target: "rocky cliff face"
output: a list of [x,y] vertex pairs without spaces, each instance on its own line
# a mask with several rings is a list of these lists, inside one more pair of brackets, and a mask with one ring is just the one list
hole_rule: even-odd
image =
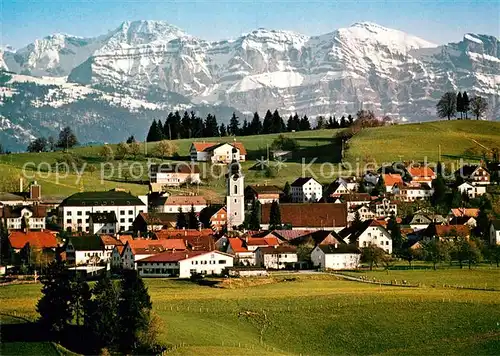
[[0,65],[11,71],[35,76],[66,77],[69,84],[52,89],[51,95],[36,98],[37,105],[53,107],[56,101],[59,108],[70,104],[53,99],[62,95],[71,98],[71,103],[99,94],[106,98],[113,97],[132,104],[124,105],[137,111],[137,101],[146,109],[170,108],[180,104],[188,108],[197,105],[231,107],[244,113],[277,108],[284,114],[299,112],[308,116],[353,113],[362,108],[374,110],[378,115],[388,115],[401,120],[425,120],[435,118],[435,104],[443,93],[450,90],[467,90],[469,94],[486,96],[490,104],[489,118],[496,119],[500,113],[500,48],[498,38],[484,35],[466,34],[461,42],[438,45],[408,34],[371,23],[360,23],[319,36],[307,36],[291,32],[259,29],[234,39],[212,42],[191,36],[175,26],[160,21],[135,21],[124,23],[113,31],[100,37],[87,39],[64,35],[49,36],[17,51],[4,51]]

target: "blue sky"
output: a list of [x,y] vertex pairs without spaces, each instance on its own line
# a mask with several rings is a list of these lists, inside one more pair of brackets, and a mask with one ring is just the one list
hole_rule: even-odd
[[208,0],[180,1],[158,0],[154,1],[144,0],[137,1],[83,0],[0,0],[1,27],[0,46],[11,45],[18,49],[38,38],[58,32],[88,37],[104,34],[126,20],[148,19],[153,20],[163,20],[178,26],[190,34],[209,40],[214,40],[234,37],[260,27],[291,30],[310,35],[315,35],[330,32],[340,27],[346,27],[356,22],[367,21],[375,22],[381,25],[402,30],[436,43],[443,43],[461,40],[464,33],[468,32],[489,34],[499,36],[500,32],[500,6],[497,0],[420,0],[375,0],[350,1],[346,0],[302,1],[236,0],[230,1]]

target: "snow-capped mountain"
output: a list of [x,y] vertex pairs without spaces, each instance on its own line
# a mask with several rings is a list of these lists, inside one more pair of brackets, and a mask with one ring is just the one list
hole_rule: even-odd
[[[435,103],[444,92],[451,90],[466,90],[471,95],[486,95],[490,104],[489,118],[498,119],[500,111],[500,47],[498,38],[486,35],[466,34],[461,42],[438,45],[400,31],[383,27],[373,23],[363,22],[319,36],[308,36],[288,31],[258,29],[231,40],[207,41],[187,34],[177,27],[161,21],[134,21],[124,23],[108,34],[94,38],[81,38],[65,35],[48,36],[16,51],[4,51],[0,65],[13,72],[36,76],[67,77],[62,83],[52,83],[45,77],[42,82],[51,84],[50,90],[28,96],[29,106],[53,110],[62,110],[69,107],[89,105],[96,96],[106,105],[148,116],[174,108],[221,107],[246,113],[278,108],[282,114],[298,112],[309,116],[354,113],[361,108],[374,110],[377,115],[388,114],[396,119],[423,120],[435,118]],[[36,78],[22,79],[18,76],[3,86],[14,86],[18,93],[24,89],[15,84],[20,81],[37,82]],[[0,110],[0,115],[13,119]],[[34,118],[21,122],[21,127]],[[115,117],[105,119],[112,122]]]

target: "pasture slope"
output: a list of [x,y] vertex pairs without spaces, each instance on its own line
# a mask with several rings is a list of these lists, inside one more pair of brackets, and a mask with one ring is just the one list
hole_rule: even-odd
[[[340,149],[333,139],[339,130],[316,130],[284,134],[295,139],[301,147],[293,153],[293,157],[285,161],[281,168],[269,175],[261,171],[251,169],[258,161],[267,157],[267,148],[278,135],[274,134],[252,136],[196,139],[202,141],[230,141],[237,140],[243,142],[248,152],[248,161],[242,164],[247,183],[264,183],[282,185],[302,175],[314,175],[323,183],[329,183],[341,173],[356,173],[349,170],[367,162],[392,162],[400,159],[410,161],[421,161],[427,158],[430,162],[438,160],[438,145],[441,145],[441,153],[442,161],[455,163],[461,158],[467,161],[478,162],[483,156],[483,152],[500,146],[500,123],[469,120],[457,120],[398,125],[365,129],[349,141],[346,147],[344,159],[340,158]],[[6,155],[0,155],[0,191],[5,190],[11,186],[18,186],[17,180],[23,173],[22,167],[28,162],[34,162],[27,172],[31,179],[39,181],[43,184],[43,194],[50,196],[65,196],[83,190],[102,190],[120,187],[135,194],[143,194],[147,192],[147,186],[129,178],[129,167],[133,164],[142,168],[141,181],[147,181],[147,159],[156,162],[161,160],[150,157],[158,143],[141,143],[141,154],[134,159],[129,158],[107,162],[100,156],[101,146],[80,147],[70,150],[79,165],[86,163],[80,180],[74,170],[57,175],[53,166],[59,161],[64,160],[66,155],[62,152],[36,153],[22,153]],[[224,177],[221,173],[218,178],[209,177],[210,167],[202,163],[201,168],[204,173],[204,184],[198,191],[213,200],[221,200],[225,187]],[[161,161],[173,162],[188,160],[191,139],[175,140],[178,156],[174,159]],[[32,171],[34,166],[43,163],[41,171]],[[101,180],[101,167],[104,163],[105,167],[103,180]],[[110,145],[114,150],[117,145]]]
[[[498,268],[481,267],[471,270],[448,269],[433,271],[406,271],[405,274],[388,275],[389,280],[400,276],[414,282],[421,282],[421,288],[409,288],[371,284],[341,280],[327,274],[302,274],[276,275],[271,281],[252,280],[244,286],[236,280],[223,282],[223,288],[200,286],[187,281],[163,279],[148,279],[147,284],[152,298],[154,311],[163,319],[161,340],[173,347],[172,353],[179,355],[263,355],[279,354],[284,355],[331,355],[335,354],[424,355],[448,354],[461,355],[496,355],[500,347],[500,272]],[[0,313],[11,315],[15,313],[35,318],[35,304],[40,292],[40,285],[14,285],[0,287]],[[463,279],[477,283],[478,288],[485,286],[483,280],[487,280],[497,291],[470,290],[442,287],[441,284],[452,284]],[[5,339],[1,351],[18,350],[30,350],[31,345],[19,344],[13,345]],[[439,285],[431,285],[430,279],[439,281]],[[385,271],[377,271],[380,277],[387,275]],[[32,347],[41,347],[39,343]]]

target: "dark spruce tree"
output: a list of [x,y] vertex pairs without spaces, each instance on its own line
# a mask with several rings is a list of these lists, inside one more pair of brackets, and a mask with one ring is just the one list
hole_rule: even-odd
[[273,116],[269,109],[268,109],[264,118],[263,123],[262,133],[266,134],[271,133],[272,123]]
[[149,129],[146,139],[147,142],[154,142],[156,141],[156,137],[157,123],[155,119],[154,119]]
[[291,186],[289,182],[287,181],[284,186],[283,193],[284,193],[283,197],[283,201],[287,203],[290,203],[292,199],[291,188]]
[[179,207],[179,210],[177,216],[176,228],[179,229],[183,229],[187,227],[187,222],[186,217],[184,212],[183,212],[181,207]]
[[173,121],[171,125],[170,132],[171,130],[172,139],[177,139],[181,138],[180,134],[181,128],[181,122],[182,120],[179,111],[176,111],[173,116]]
[[463,119],[464,103],[462,95],[463,94],[459,91],[457,95],[456,102],[456,107],[458,113],[459,111],[461,118],[462,119]]
[[187,224],[189,229],[198,229],[199,225],[199,223],[198,218],[193,205],[192,205],[190,210],[188,214]]
[[256,199],[253,203],[248,225],[249,230],[260,230],[261,216],[261,206],[260,202]]
[[273,133],[281,133],[284,127],[285,126],[281,117],[277,109],[273,112],[272,118],[270,132]]
[[462,97],[462,111],[465,115],[465,118],[467,121],[468,117],[468,113],[470,109],[470,100],[466,91],[464,91]]
[[260,119],[259,114],[256,112],[255,112],[252,120],[249,126],[249,129],[252,135],[257,135],[262,133],[262,123]]
[[273,201],[270,208],[269,225],[269,229],[272,230],[278,230],[282,228],[281,213],[279,204],[277,201]]
[[225,123],[221,123],[219,130],[220,132],[220,136],[223,137],[227,136],[227,132],[226,127],[224,124]]
[[353,124],[354,120],[353,116],[350,114],[349,113],[347,120],[347,125],[350,126]]
[[251,134],[249,128],[248,122],[246,118],[245,117],[243,124],[243,125],[241,129],[241,135],[243,136],[247,136]]
[[301,118],[299,126],[300,131],[307,131],[311,130],[311,126],[308,118],[307,115],[305,115]]
[[185,111],[183,116],[181,120],[181,138],[191,138],[192,136],[192,122],[191,117],[187,111]]
[[171,129],[174,123],[174,116],[172,112],[170,112],[167,117],[167,118],[163,127],[163,137],[170,140],[175,139],[173,138]]
[[128,354],[136,350],[141,349],[140,339],[139,335],[147,331],[150,319],[150,314],[152,307],[152,303],[147,289],[143,281],[138,275],[137,271],[133,270],[124,270],[121,282],[121,293],[118,305],[118,313],[119,337],[121,351]]
[[346,128],[348,126],[345,116],[342,116],[340,120],[339,128]]
[[229,125],[228,130],[229,135],[231,135],[235,136],[239,135],[240,130],[239,127],[239,120],[235,113],[233,112]]

